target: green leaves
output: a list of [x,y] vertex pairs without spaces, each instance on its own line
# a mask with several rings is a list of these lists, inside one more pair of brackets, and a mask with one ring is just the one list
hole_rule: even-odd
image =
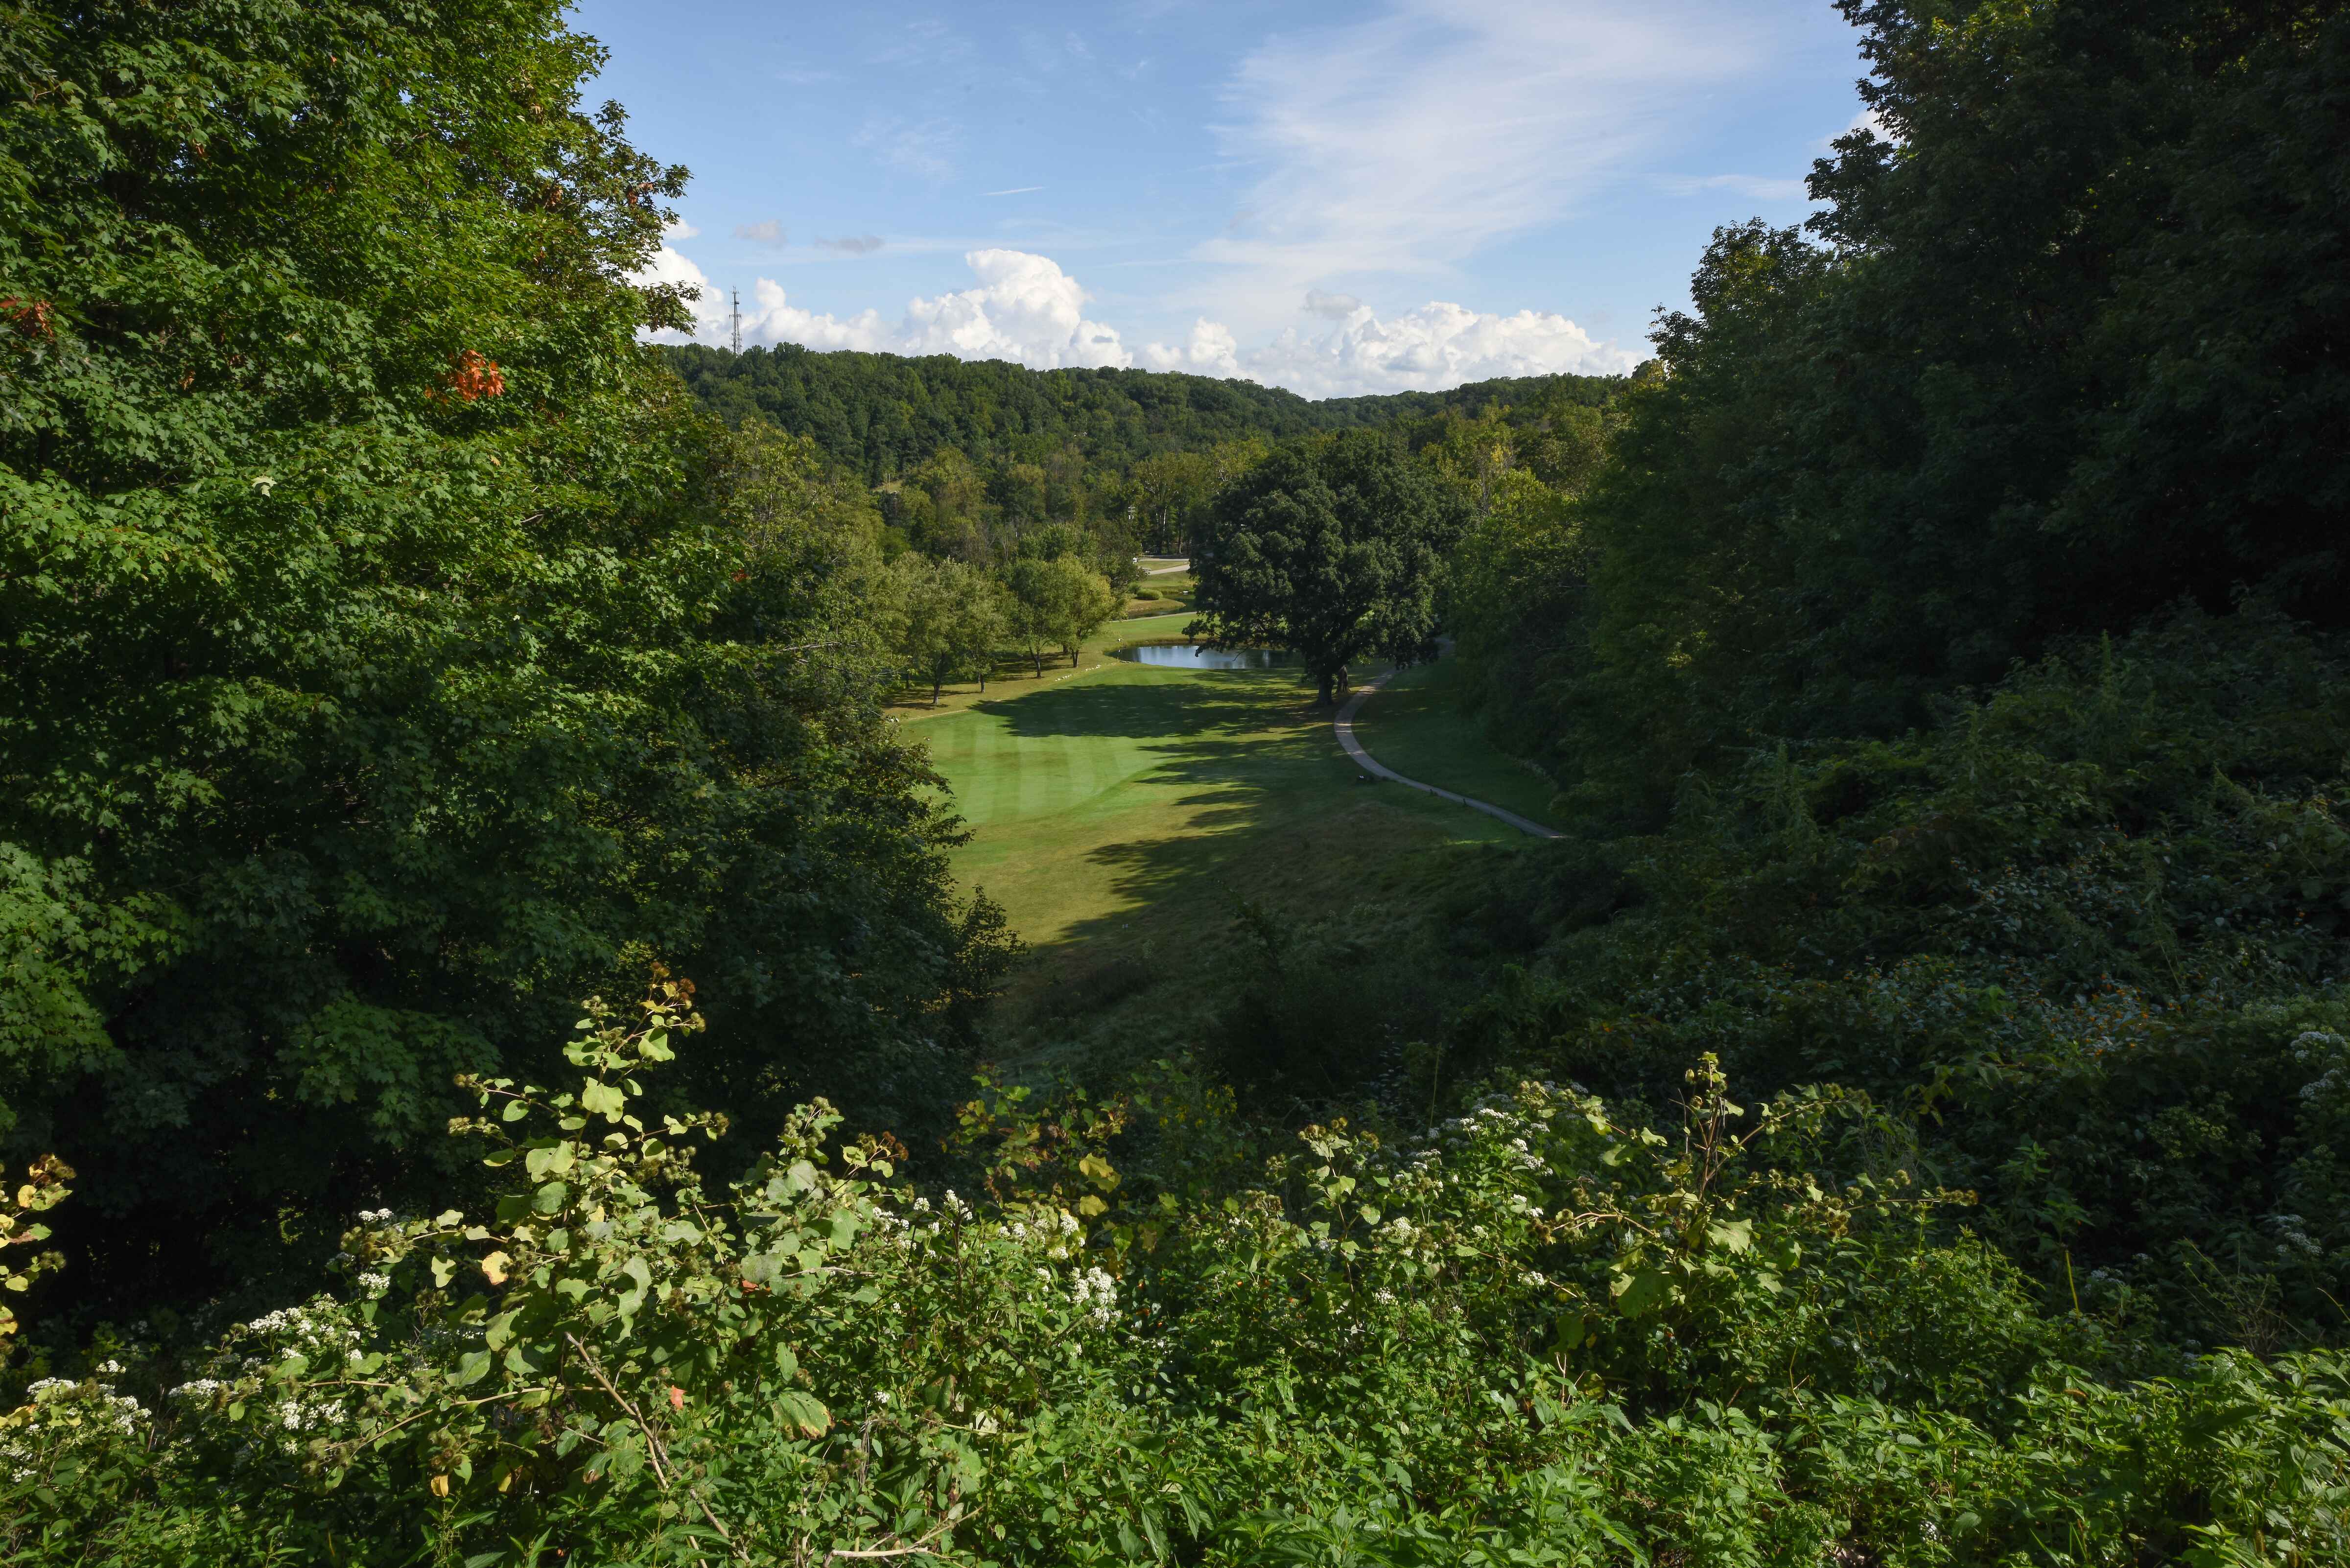
[[[545,0],[451,11],[219,0],[133,14],[94,32],[50,0],[31,0],[0,34],[0,1100],[121,1174],[127,1208],[78,1242],[130,1260],[194,1230],[261,1255],[277,1247],[276,1216],[331,1188],[413,1208],[431,1181],[411,1154],[464,1106],[450,1083],[535,1055],[564,1007],[656,934],[662,955],[703,973],[755,964],[773,987],[725,1050],[854,1086],[962,1044],[1002,940],[945,877],[943,810],[880,714],[876,582],[810,595],[806,576],[764,554],[780,535],[837,534],[806,498],[769,493],[759,538],[737,504],[748,452],[694,410],[639,332],[683,318],[674,288],[639,282],[684,175],[630,147],[621,118],[579,98],[600,57]],[[621,1120],[627,1067],[594,1073],[581,1116]],[[754,1088],[735,1110],[773,1123],[789,1107]],[[818,678],[786,649],[841,645]],[[868,933],[856,963],[840,962],[838,931]],[[660,1063],[678,1042],[655,1031],[637,1049]]]
[[1444,556],[1469,521],[1461,498],[1383,434],[1353,431],[1315,445],[1281,451],[1221,492],[1209,513],[1198,546],[1200,629],[1222,641],[1294,649],[1302,654],[1326,702],[1350,663],[1375,655],[1408,663],[1432,658]]
[[806,1438],[818,1438],[830,1428],[831,1417],[826,1407],[813,1397],[795,1389],[786,1389],[776,1397],[775,1412],[782,1421]]
[[603,1115],[608,1121],[619,1121],[625,1112],[627,1096],[619,1087],[610,1085],[590,1078],[583,1085],[579,1098],[581,1108],[588,1113]]
[[1642,1317],[1654,1311],[1669,1298],[1671,1292],[1670,1281],[1663,1271],[1656,1268],[1645,1268],[1627,1273],[1619,1273],[1611,1278],[1609,1288],[1617,1310],[1627,1318]]

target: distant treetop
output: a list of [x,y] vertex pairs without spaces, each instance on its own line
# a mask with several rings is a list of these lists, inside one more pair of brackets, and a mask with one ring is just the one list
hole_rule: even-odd
[[1250,381],[1135,369],[1032,369],[1012,362],[855,352],[814,352],[797,344],[733,352],[687,344],[664,352],[700,402],[733,424],[756,412],[795,434],[808,435],[834,459],[877,484],[899,477],[949,446],[984,464],[1035,461],[1074,441],[1098,468],[1121,471],[1142,458],[1255,436],[1276,440],[1456,411],[1471,418],[1492,403],[1604,402],[1622,386],[1624,378],[1562,376],[1496,379],[1440,391],[1315,400]]

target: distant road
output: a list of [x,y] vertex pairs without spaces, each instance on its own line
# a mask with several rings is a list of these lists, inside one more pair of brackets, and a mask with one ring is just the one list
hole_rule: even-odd
[[1143,568],[1142,576],[1149,576],[1177,574],[1188,571],[1190,567],[1188,559],[1170,566]]
[[1511,812],[1500,806],[1401,775],[1375,760],[1355,737],[1354,722],[1362,705],[1395,671],[1390,671],[1363,683],[1339,710],[1333,722],[1336,734],[1348,756],[1370,774],[1459,804],[1485,814],[1525,834],[1545,839],[1562,838],[1564,834]]

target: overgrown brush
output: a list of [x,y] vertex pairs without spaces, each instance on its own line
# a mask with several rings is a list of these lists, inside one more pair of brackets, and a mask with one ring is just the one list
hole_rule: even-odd
[[715,1116],[643,1117],[645,1085],[697,1023],[686,988],[666,983],[632,1024],[591,1003],[567,1091],[483,1079],[454,1135],[484,1142],[496,1196],[486,1212],[361,1216],[327,1293],[231,1329],[194,1363],[116,1341],[75,1376],[47,1377],[0,1426],[8,1561],[50,1563],[802,1563],[917,1558],[987,1563],[2135,1562],[2192,1551],[2203,1561],[2324,1562],[2342,1552],[2350,1473],[2350,1369],[2333,1357],[2215,1355],[2132,1384],[2095,1376],[2105,1330],[2080,1314],[2047,1317],[1993,1250],[1931,1229],[1964,1195],[1918,1188],[1901,1127],[1852,1093],[1810,1090],[1743,1109],[1710,1061],[1691,1072],[1672,1132],[1625,1121],[1575,1087],[1525,1083],[1400,1146],[1334,1123],[1253,1170],[1215,1158],[1230,1101],[1171,1069],[1131,1103],[1030,1107],[1015,1090],[966,1106],[963,1152],[985,1192],[917,1194],[887,1140],[842,1140],[823,1105],[806,1107],[743,1179],[715,1189],[694,1168]]

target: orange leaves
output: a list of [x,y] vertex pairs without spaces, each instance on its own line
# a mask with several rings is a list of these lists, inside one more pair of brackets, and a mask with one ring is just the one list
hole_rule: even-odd
[[5,319],[21,336],[52,340],[55,336],[53,302],[44,300],[25,300],[13,296],[0,297],[0,319]]
[[442,379],[442,388],[462,401],[470,403],[484,398],[502,396],[505,389],[505,383],[498,364],[471,348],[456,355],[452,369]]

